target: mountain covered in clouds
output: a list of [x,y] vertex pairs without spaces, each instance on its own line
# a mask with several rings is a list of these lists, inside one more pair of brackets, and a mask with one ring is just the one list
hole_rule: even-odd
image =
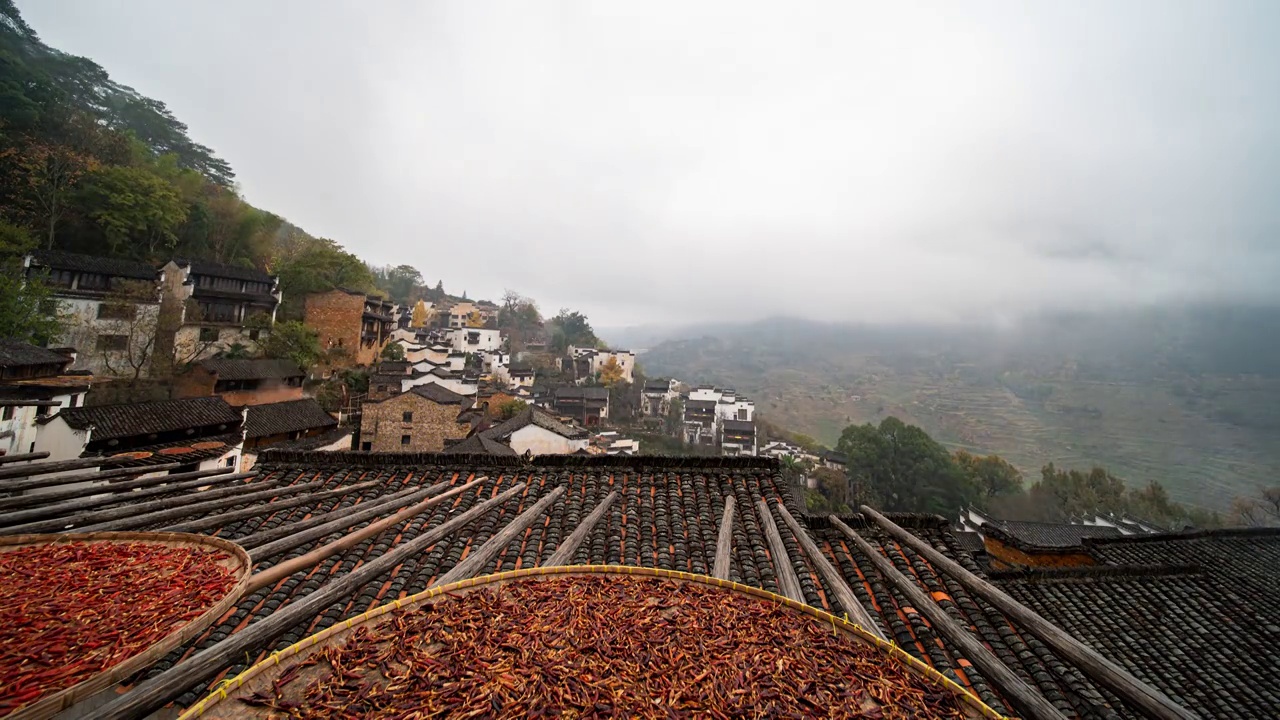
[[747,324],[685,328],[676,337],[655,343],[639,359],[648,375],[672,375],[686,381],[721,383],[753,396],[766,419],[832,444],[847,424],[874,422],[891,414],[918,425],[951,446],[1001,454],[1033,477],[1047,461],[1066,468],[1103,465],[1133,484],[1161,480],[1175,500],[1223,510],[1234,496],[1249,493],[1272,480],[1280,464],[1280,311],[1265,307],[1199,306],[1121,311],[1103,314],[1055,314],[1029,318],[1012,327],[970,326],[847,325],[778,318]]

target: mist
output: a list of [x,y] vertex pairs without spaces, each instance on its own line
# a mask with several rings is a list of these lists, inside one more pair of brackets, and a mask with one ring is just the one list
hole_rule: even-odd
[[115,6],[89,0],[18,2],[48,44],[96,59],[121,81],[167,103],[193,134],[233,163],[246,198],[377,263],[410,263],[453,292],[496,298],[508,287],[537,299],[545,312],[573,306],[604,326],[671,322],[744,321],[781,315],[831,321],[936,323],[1007,322],[1031,313],[1198,303],[1274,304],[1280,294],[1279,123],[1280,7],[1272,3],[894,3],[541,3],[133,2]]

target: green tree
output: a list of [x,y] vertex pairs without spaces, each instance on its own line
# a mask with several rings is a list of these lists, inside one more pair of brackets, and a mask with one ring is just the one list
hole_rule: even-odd
[[263,353],[265,357],[292,360],[305,370],[314,366],[323,357],[318,332],[297,321],[288,321],[276,324],[263,345]]
[[932,512],[949,516],[973,500],[978,493],[958,467],[947,450],[918,427],[905,424],[895,417],[888,417],[878,425],[848,426],[841,435],[837,450],[848,457],[848,476],[858,493],[880,507],[891,511]]
[[379,288],[385,292],[392,301],[404,304],[409,302],[422,284],[423,280],[421,273],[415,268],[409,265],[404,264],[396,266],[389,266],[373,269],[372,273],[376,280]]
[[1076,470],[1060,470],[1050,463],[1042,468],[1040,481],[1030,489],[1030,494],[1034,505],[1048,509],[1054,519],[1064,521],[1069,520],[1072,516],[1095,512],[1125,512],[1125,486],[1123,481],[1101,467],[1094,467],[1087,473]]
[[341,288],[367,292],[376,292],[376,283],[367,265],[357,257],[332,240],[314,238],[295,228],[286,231],[290,236],[286,242],[277,245],[273,270],[279,277],[280,287],[284,295],[284,305],[281,312],[288,319],[298,319],[302,317],[306,295]]
[[978,488],[977,504],[985,509],[991,500],[997,497],[1023,493],[1023,479],[1020,472],[1005,460],[996,455],[978,456],[962,450],[955,453],[954,458],[960,470],[966,475],[969,485]]
[[247,359],[253,356],[248,347],[238,342],[234,342],[223,350],[218,353],[218,357],[226,359]]
[[548,323],[551,335],[551,349],[556,352],[565,352],[569,346],[594,348],[600,343],[591,327],[586,316],[579,312],[562,308],[558,315],[552,318]]
[[186,217],[187,209],[172,184],[145,169],[132,167],[115,166],[102,168],[86,177],[77,202],[99,230],[113,254],[156,260],[173,248],[177,241],[176,230]]
[[512,399],[501,403],[498,407],[498,417],[502,420],[506,420],[510,419],[525,409],[528,405],[525,401],[518,399]]
[[404,349],[401,343],[397,341],[392,341],[387,343],[381,351],[380,355],[383,360],[394,361],[403,361],[405,357]]
[[40,279],[25,280],[18,268],[6,267],[0,271],[0,337],[46,346],[63,334],[63,315],[48,289]]

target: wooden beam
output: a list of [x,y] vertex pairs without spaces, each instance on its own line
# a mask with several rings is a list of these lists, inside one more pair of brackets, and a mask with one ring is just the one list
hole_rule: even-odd
[[261,620],[175,665],[168,670],[137,685],[129,692],[91,713],[92,720],[136,720],[158,710],[197,684],[207,681],[228,665],[277,638],[299,623],[310,620],[327,607],[359,590],[363,586],[390,571],[400,564],[508,501],[524,490],[526,484],[518,483],[509,490],[398,546],[344,575],[329,582],[300,600],[294,601]]
[[579,546],[583,543],[619,495],[618,491],[615,490],[605,497],[588,516],[581,521],[578,526],[557,548],[548,560],[541,565],[548,567],[568,565],[573,564],[573,559]]
[[735,500],[734,496],[730,495],[725,497],[725,506],[720,525],[714,562],[713,577],[728,581],[732,563],[732,528],[734,516]]
[[857,598],[844,578],[797,520],[789,512],[783,503],[779,502],[778,508],[785,522],[812,563],[817,569],[822,578],[850,619],[868,632],[883,639],[888,640],[868,611]]
[[332,497],[361,492],[376,487],[382,483],[377,480],[365,482],[297,496],[286,500],[270,499],[267,503],[208,516],[185,522],[163,527],[158,531],[163,532],[177,532],[196,533],[214,529],[235,522],[327,499]]
[[506,526],[477,549],[473,549],[469,554],[450,570],[434,582],[432,586],[443,585],[469,578],[482,571],[485,566],[495,558],[518,536],[526,531],[546,510],[554,501],[564,494],[566,486],[560,485],[554,489],[510,522]]
[[164,508],[140,515],[131,515],[125,518],[78,527],[69,531],[77,533],[114,531],[139,529],[159,523],[263,500],[267,501],[287,495],[294,495],[321,490],[327,481],[322,480],[298,485],[285,485],[258,490],[259,484],[249,484],[225,490],[252,490],[241,494],[228,492],[229,497],[194,503],[189,503],[184,505],[174,504]]
[[[126,457],[99,457],[95,458],[80,458],[69,460],[8,467],[0,467],[0,480],[15,478],[25,478],[45,474],[95,467],[100,467],[114,466],[130,462],[135,462],[136,458]],[[5,490],[4,485],[0,483],[0,490]]]
[[886,580],[905,596],[914,608],[924,614],[934,629],[961,649],[965,658],[976,666],[989,681],[993,682],[1014,708],[1030,720],[1065,720],[1065,716],[1043,697],[1036,689],[1025,682],[1010,668],[998,659],[985,645],[953,619],[924,592],[915,581],[906,577],[894,567],[893,563],[847,525],[833,515],[831,523],[852,542]]
[[[195,500],[210,500],[241,495],[261,488],[274,487],[278,481],[267,480],[253,483],[239,483],[229,487],[189,493],[176,497],[164,498],[151,501],[79,513],[68,517],[28,523],[0,529],[0,535],[31,533],[62,532],[71,526],[82,526],[88,523],[97,523],[124,518],[131,518],[143,513],[170,508],[181,507]],[[254,473],[239,474],[241,478],[254,477]],[[83,528],[79,527],[71,532],[84,532]]]
[[45,450],[40,452],[11,454],[5,455],[0,455],[0,465],[8,464],[16,462],[22,462],[43,459],[49,457],[50,453]]
[[243,594],[248,594],[274,583],[297,572],[313,566],[333,555],[351,548],[368,538],[376,536],[437,505],[475,486],[487,478],[480,478],[400,511],[389,517],[374,523],[294,559],[281,563],[252,576]]
[[[182,463],[173,462],[155,465],[120,468],[54,476],[40,476],[25,480],[16,480],[4,484],[0,491],[11,493],[20,493],[32,489],[117,478],[135,476],[156,472],[162,472],[181,467]],[[218,468],[223,471],[229,471],[229,468]]]
[[230,474],[216,474],[209,476],[211,471],[197,471],[192,473],[183,473],[166,476],[170,480],[182,480],[184,476],[195,476],[195,478],[180,482],[173,482],[150,488],[134,490],[126,493],[105,493],[13,512],[0,513],[0,526],[25,523],[48,518],[68,517],[82,511],[107,505],[129,504],[134,507],[141,500],[209,486],[214,486],[253,477],[253,473]]
[[1122,700],[1141,710],[1150,717],[1162,720],[1193,720],[1199,716],[1176,703],[1159,690],[1137,678],[1087,645],[1081,642],[991,584],[973,574],[920,539],[900,527],[873,509],[864,505],[859,510],[896,539],[910,547],[971,592],[979,596],[1011,618],[1022,627],[1075,665]]
[[771,513],[765,501],[761,499],[755,503],[764,529],[773,564],[775,568],[780,591],[782,595],[798,602],[806,603],[803,592],[786,548]]
[[342,508],[294,523],[290,523],[238,539],[234,541],[250,552],[251,559],[257,562],[315,540],[354,526],[389,510],[414,504],[448,487],[447,481],[425,488],[409,488],[386,497],[359,503],[348,508]]
[[[0,511],[4,511],[39,506],[70,499],[86,497],[108,493],[121,493],[139,488],[162,484],[174,476],[168,475],[130,480],[120,480],[151,472],[160,472],[181,467],[179,463],[170,463],[139,470],[135,469],[114,470],[63,477],[74,478],[71,482],[92,484],[0,499]],[[213,476],[232,472],[232,468],[220,467],[213,469],[193,472],[203,473],[197,477]],[[51,478],[57,482],[48,485],[62,484],[62,478]],[[189,478],[191,473],[182,473]]]

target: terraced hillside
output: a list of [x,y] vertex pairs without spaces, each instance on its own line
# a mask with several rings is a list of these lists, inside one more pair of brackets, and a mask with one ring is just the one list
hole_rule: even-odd
[[1073,468],[1101,464],[1133,484],[1159,479],[1177,501],[1223,511],[1234,497],[1275,482],[1280,465],[1280,357],[1269,345],[1280,340],[1274,314],[1259,314],[1238,325],[1240,340],[1232,338],[1230,324],[1210,315],[1155,322],[1148,316],[1103,319],[1093,324],[1060,321],[1011,334],[976,330],[897,331],[777,321],[717,330],[697,338],[662,342],[640,358],[647,373],[729,385],[755,398],[763,415],[777,424],[834,444],[844,426],[894,415],[921,426],[948,445],[1005,456],[1031,478],[1046,461]]

